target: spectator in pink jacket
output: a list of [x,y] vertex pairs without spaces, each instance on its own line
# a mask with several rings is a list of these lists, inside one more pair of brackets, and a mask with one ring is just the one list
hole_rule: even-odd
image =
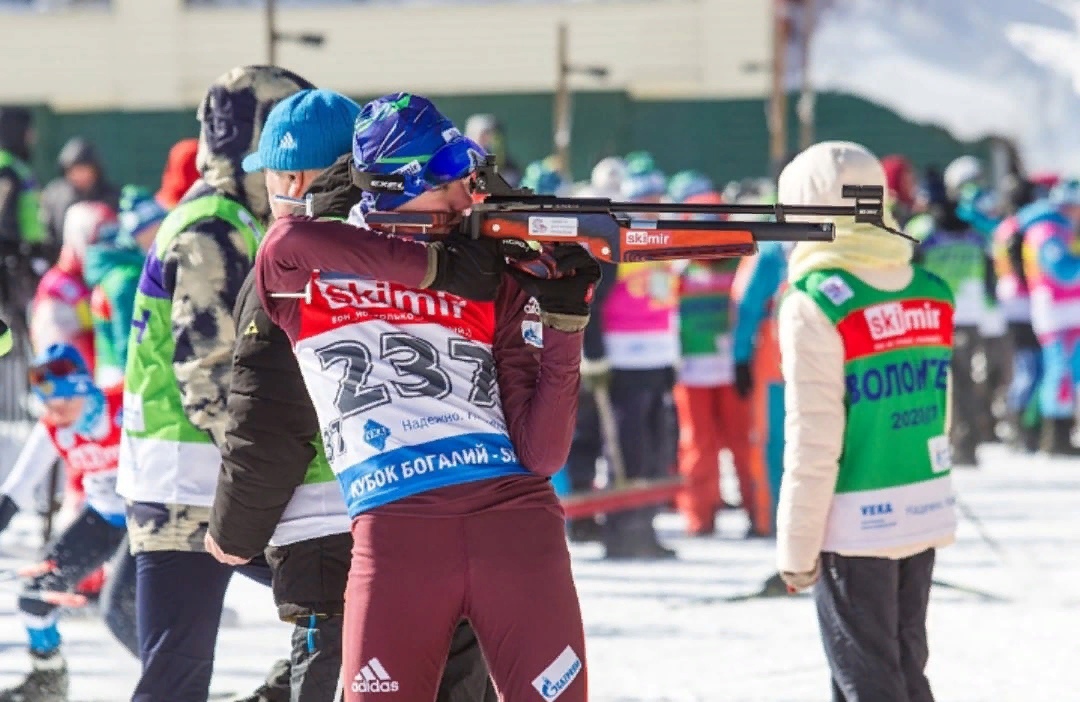
[[94,339],[90,307],[90,290],[84,279],[83,272],[87,246],[96,239],[101,227],[116,225],[116,212],[104,202],[88,201],[73,204],[67,211],[64,221],[62,246],[58,260],[45,274],[39,283],[31,308],[30,335],[34,352],[39,353],[52,344],[65,343],[73,345],[87,362],[93,375]]

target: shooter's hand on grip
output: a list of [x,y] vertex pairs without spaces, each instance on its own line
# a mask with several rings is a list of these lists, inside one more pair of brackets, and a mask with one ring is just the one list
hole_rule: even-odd
[[454,235],[443,241],[428,244],[429,249],[428,284],[420,286],[433,290],[441,291],[476,301],[491,301],[495,300],[508,257],[515,260],[529,255],[534,249],[526,242],[516,239],[470,238],[460,235]]
[[589,319],[590,306],[595,288],[601,277],[600,265],[584,248],[576,244],[559,244],[549,249],[540,259],[547,263],[543,278],[514,266],[508,269],[509,274],[519,283],[525,292],[536,298],[541,310],[541,320],[544,325],[561,331],[578,332],[584,329]]

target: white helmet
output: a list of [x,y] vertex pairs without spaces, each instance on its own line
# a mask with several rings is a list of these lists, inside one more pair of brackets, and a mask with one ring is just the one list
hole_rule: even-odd
[[616,197],[620,192],[623,181],[626,175],[626,164],[620,157],[612,156],[603,159],[596,164],[591,174],[591,186],[598,192],[598,196],[607,197]]
[[472,115],[467,119],[464,130],[464,135],[475,142],[482,143],[485,133],[498,130],[500,125],[496,117],[491,114],[482,113]]
[[977,157],[966,155],[958,158],[949,163],[943,174],[943,179],[947,193],[954,196],[958,194],[963,187],[969,183],[980,181],[983,177],[983,166]]

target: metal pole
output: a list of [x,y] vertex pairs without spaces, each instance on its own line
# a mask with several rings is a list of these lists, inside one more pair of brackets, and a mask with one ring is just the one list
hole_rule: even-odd
[[770,159],[774,177],[778,175],[779,169],[787,154],[787,99],[785,81],[785,60],[788,38],[788,25],[787,0],[773,0],[772,63],[772,77],[768,121],[770,136]]
[[560,172],[567,179],[571,178],[570,157],[571,110],[568,77],[570,71],[568,55],[568,31],[565,23],[559,23],[557,30],[556,85],[554,99],[554,113],[553,118],[554,130],[553,139]]
[[816,20],[814,0],[803,0],[800,19],[800,34],[801,68],[800,72],[801,92],[797,108],[800,125],[800,149],[806,149],[814,143],[815,114],[815,95],[809,71],[810,63],[809,57],[811,42]]
[[268,65],[274,66],[277,65],[276,58],[276,45],[277,41],[276,20],[276,0],[265,0],[265,9],[267,36],[267,55]]
[[627,479],[624,459],[621,448],[615,412],[608,387],[599,382],[592,392],[597,408],[598,417],[600,421],[601,434],[607,453],[611,478],[609,487],[619,488],[623,486]]
[[47,494],[46,511],[44,515],[42,546],[42,551],[46,552],[50,544],[53,533],[54,519],[61,505],[56,499],[56,493],[59,488],[63,469],[61,461],[55,460],[50,468],[47,486]]

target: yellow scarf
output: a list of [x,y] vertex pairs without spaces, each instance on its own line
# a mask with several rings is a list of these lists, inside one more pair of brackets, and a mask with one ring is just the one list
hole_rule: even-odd
[[[869,224],[855,223],[852,217],[835,219],[836,239],[832,242],[800,242],[793,248],[788,265],[788,280],[793,283],[814,270],[839,268],[845,270],[889,267],[901,265],[910,262],[913,253],[912,244],[907,240]],[[894,227],[890,216],[886,215],[886,223]]]

